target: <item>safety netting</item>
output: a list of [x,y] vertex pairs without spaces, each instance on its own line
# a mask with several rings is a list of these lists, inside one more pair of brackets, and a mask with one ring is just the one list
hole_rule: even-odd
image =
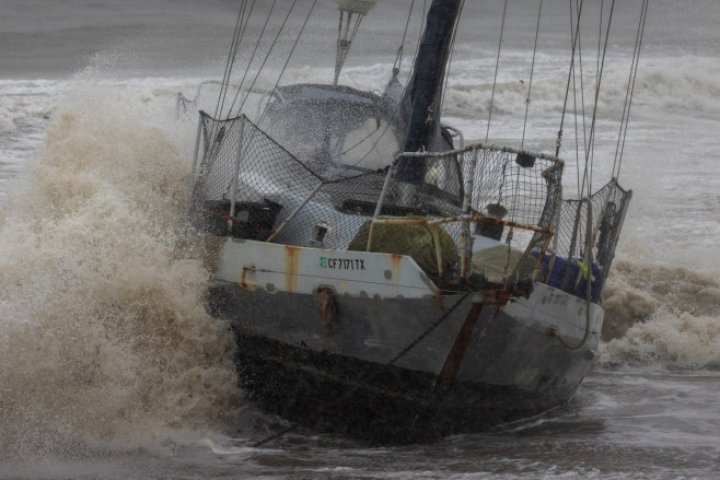
[[[538,263],[532,252],[544,252],[550,241],[561,204],[562,162],[554,158],[510,149],[479,145],[442,153],[408,153],[395,157],[389,152],[385,169],[369,170],[333,161],[332,155],[315,155],[312,161],[302,161],[245,117],[219,121],[201,113],[198,155],[194,169],[192,199],[194,217],[198,225],[216,235],[225,235],[298,246],[376,251],[411,255],[432,278],[453,282],[468,276],[473,250],[501,246],[520,252],[524,261],[507,263],[506,279],[531,276]],[[411,182],[407,177],[408,164],[415,174]]]
[[612,180],[588,198],[563,201],[559,210],[555,228],[556,232],[548,253],[541,262],[541,278],[550,285],[584,298],[589,297],[593,302],[600,303],[603,286],[611,268],[620,234],[633,192],[623,189],[616,180]]

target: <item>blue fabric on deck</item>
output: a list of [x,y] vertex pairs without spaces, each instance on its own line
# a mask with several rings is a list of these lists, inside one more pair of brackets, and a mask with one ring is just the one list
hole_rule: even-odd
[[[556,256],[554,262],[553,267],[548,279],[548,271],[549,265],[553,258],[553,255],[545,255],[541,262],[541,280],[547,279],[547,284],[551,286],[581,298],[586,298],[587,286],[587,280],[579,264],[584,261],[581,259],[569,259],[564,257]],[[598,303],[601,297],[601,271],[598,265],[593,263],[591,269],[593,279],[591,291],[591,302]],[[564,285],[562,279],[566,279]]]

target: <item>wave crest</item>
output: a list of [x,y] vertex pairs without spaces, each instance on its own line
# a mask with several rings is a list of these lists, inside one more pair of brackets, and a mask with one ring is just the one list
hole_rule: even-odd
[[615,265],[606,289],[604,303],[606,310],[603,336],[607,342],[600,347],[600,361],[607,365],[619,364],[652,365],[671,368],[720,369],[720,284],[711,277],[691,271],[685,268],[654,265],[641,265],[626,261],[619,261]]

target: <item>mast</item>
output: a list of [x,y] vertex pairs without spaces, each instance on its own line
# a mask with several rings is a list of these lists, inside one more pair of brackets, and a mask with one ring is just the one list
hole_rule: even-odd
[[[440,133],[440,124],[442,91],[455,28],[460,11],[462,0],[433,0],[427,15],[427,21],[415,61],[413,74],[408,84],[403,101],[407,114],[406,138],[404,148],[404,152],[415,152],[422,149],[435,152],[439,149]],[[411,158],[401,159],[398,168],[398,179],[411,184],[422,184],[426,169]]]

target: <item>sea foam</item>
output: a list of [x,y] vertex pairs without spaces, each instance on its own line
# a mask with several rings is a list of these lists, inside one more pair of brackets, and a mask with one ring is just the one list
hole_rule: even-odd
[[211,318],[204,309],[205,285],[209,275],[200,261],[187,253],[194,238],[186,236],[182,228],[186,206],[188,162],[162,127],[177,128],[164,111],[142,96],[119,87],[98,86],[92,78],[79,79],[60,102],[44,143],[29,166],[25,184],[10,189],[0,210],[0,456],[53,451],[78,453],[91,444],[112,445],[129,438],[135,447],[162,437],[164,431],[231,427],[236,423],[239,397],[233,363],[234,342],[227,323]]
[[633,263],[628,261],[616,262],[604,294],[605,320],[603,335],[606,341],[600,348],[600,362],[607,366],[622,365],[652,366],[674,369],[720,369],[720,283],[708,275],[693,272],[683,267]]

